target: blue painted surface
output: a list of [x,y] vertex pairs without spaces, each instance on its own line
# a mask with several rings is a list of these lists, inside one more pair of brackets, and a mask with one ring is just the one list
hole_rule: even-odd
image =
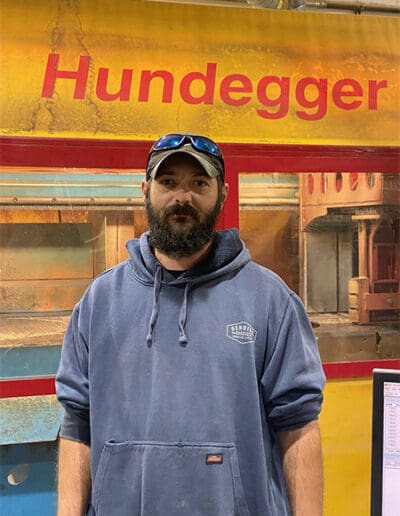
[[53,441],[57,438],[63,416],[63,408],[54,395],[45,395],[41,396],[30,396],[0,399],[0,445],[16,444]]
[[33,174],[26,173],[16,174],[4,173],[0,175],[0,184],[3,197],[55,197],[68,197],[73,198],[77,197],[92,198],[100,197],[115,198],[141,198],[141,182],[144,176],[142,173],[125,174],[109,173],[63,174],[45,174],[47,173]]
[[0,173],[0,181],[16,183],[20,182],[21,183],[33,182],[40,183],[48,182],[59,183],[66,183],[85,182],[88,184],[94,184],[103,182],[124,183],[140,183],[144,177],[144,173],[125,173],[121,174],[115,173],[77,173],[71,174],[67,173],[63,174],[35,173]]
[[42,346],[13,346],[0,348],[0,378],[15,378],[41,376],[53,376],[56,374],[61,354],[61,345],[46,345]]
[[75,185],[71,184],[65,185],[60,184],[50,185],[23,185],[9,186],[1,185],[1,192],[2,197],[27,197],[31,198],[36,197],[52,197],[56,198],[61,197],[76,198],[74,197],[104,198],[136,198],[141,197],[141,188],[137,186],[128,185],[124,187],[102,186],[91,186]]
[[246,173],[242,173],[239,178],[240,183],[249,183],[268,184],[283,183],[287,183],[294,186],[298,186],[299,182],[297,173],[285,173],[272,175],[271,172],[267,175],[256,174],[256,173],[250,175]]
[[[29,396],[0,399],[0,445],[54,441],[57,437],[63,415],[63,410],[54,394],[39,396]],[[12,346],[0,348],[0,380],[29,378],[54,377],[57,371],[61,354],[61,345],[54,345],[28,346]]]
[[[27,444],[0,446],[0,516],[56,516],[56,481],[57,441],[49,443]],[[13,469],[22,465],[22,468],[28,475],[25,481],[17,485],[11,485],[7,477],[12,473]]]

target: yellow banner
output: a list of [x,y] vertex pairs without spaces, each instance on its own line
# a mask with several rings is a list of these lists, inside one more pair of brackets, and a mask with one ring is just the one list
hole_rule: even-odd
[[43,0],[1,0],[0,61],[0,135],[135,139],[153,139],[164,133],[188,131],[210,135],[219,141],[232,142],[398,146],[400,139],[400,69],[400,18],[381,16],[363,16],[190,5],[118,0],[86,0],[82,2]]

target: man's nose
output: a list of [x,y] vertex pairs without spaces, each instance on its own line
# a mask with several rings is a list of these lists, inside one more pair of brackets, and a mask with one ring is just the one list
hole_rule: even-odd
[[189,203],[189,205],[192,201],[192,193],[190,189],[185,187],[179,187],[175,192],[175,201],[180,204],[184,204]]

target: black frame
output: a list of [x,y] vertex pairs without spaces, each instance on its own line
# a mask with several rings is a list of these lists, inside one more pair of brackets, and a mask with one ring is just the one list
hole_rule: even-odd
[[372,448],[371,471],[371,516],[382,516],[382,498],[383,476],[383,448],[384,404],[384,383],[389,382],[400,383],[400,370],[373,369],[373,397],[372,420]]

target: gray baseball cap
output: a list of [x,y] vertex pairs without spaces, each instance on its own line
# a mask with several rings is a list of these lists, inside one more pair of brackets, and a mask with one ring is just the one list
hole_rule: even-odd
[[181,153],[189,155],[193,157],[210,177],[216,177],[221,176],[222,180],[224,180],[224,170],[223,166],[219,160],[209,154],[197,150],[189,143],[182,145],[181,147],[158,151],[151,154],[148,161],[146,171],[146,180],[153,179],[157,176],[157,174],[165,160],[174,154]]

